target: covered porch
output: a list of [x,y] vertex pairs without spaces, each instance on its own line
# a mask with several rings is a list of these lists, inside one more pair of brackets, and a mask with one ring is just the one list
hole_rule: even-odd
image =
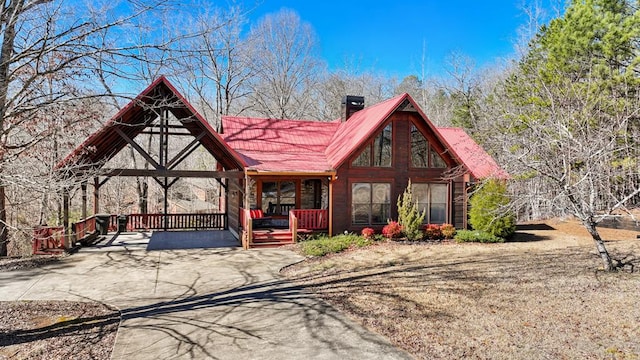
[[335,175],[331,172],[319,174],[283,173],[277,174],[272,172],[268,173],[253,171],[248,171],[245,180],[245,194],[242,205],[239,207],[241,236],[244,248],[275,246],[294,243],[300,238],[315,233],[331,233],[331,201],[332,181]]

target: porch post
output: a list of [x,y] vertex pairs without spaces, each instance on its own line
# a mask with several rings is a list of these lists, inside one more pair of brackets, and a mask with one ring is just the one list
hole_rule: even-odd
[[335,175],[332,175],[329,179],[328,210],[328,227],[329,237],[333,236],[333,184]]
[[70,201],[69,196],[69,190],[66,186],[63,190],[63,225],[64,231],[63,246],[68,249],[71,248],[70,240],[69,217],[69,205]]
[[471,180],[470,176],[467,172],[463,177],[463,185],[462,183],[463,192],[462,196],[463,196],[462,206],[463,216],[463,221],[462,228],[466,230],[467,228],[468,230],[468,187]]
[[87,183],[88,182],[84,181],[81,183],[82,197],[82,214],[81,212],[82,219],[86,219],[87,217]]
[[95,215],[99,213],[100,209],[99,203],[100,185],[101,187],[98,177],[94,177],[94,182],[93,186],[94,190],[93,209],[93,214]]
[[168,211],[168,183],[167,178],[164,178],[164,183],[163,187],[164,193],[164,199],[163,203],[164,210],[163,223],[164,231],[167,231],[168,227],[168,215],[167,217]]

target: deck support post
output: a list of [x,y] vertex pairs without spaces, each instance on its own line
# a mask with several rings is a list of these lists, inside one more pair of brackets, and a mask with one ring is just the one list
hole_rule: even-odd
[[335,179],[335,175],[332,175],[329,179],[328,210],[328,227],[329,237],[333,236],[333,184]]
[[94,191],[93,194],[93,214],[95,215],[99,213],[100,209],[99,199],[100,197],[100,187],[101,185],[98,177],[94,177],[94,182],[93,187]]
[[83,220],[87,218],[87,183],[88,182],[84,181],[81,183],[82,199],[82,204],[81,215]]
[[70,236],[71,232],[69,228],[69,205],[70,201],[69,194],[69,188],[65,187],[63,190],[63,223],[64,233],[63,246],[67,249],[71,248]]
[[250,184],[250,180],[249,176],[245,171],[244,187],[245,187],[243,199],[243,203],[241,207],[245,211],[241,211],[241,216],[245,217],[245,229],[242,230],[247,234],[247,239],[246,243],[247,249],[250,248],[253,241],[253,237],[252,230],[253,225],[250,216],[246,216],[249,212],[250,206],[250,191],[251,189]]
[[168,189],[169,187],[167,178],[164,178],[163,191],[164,191],[163,202],[163,212],[164,216],[163,219],[163,227],[164,231],[168,231],[168,219],[169,221],[168,214]]

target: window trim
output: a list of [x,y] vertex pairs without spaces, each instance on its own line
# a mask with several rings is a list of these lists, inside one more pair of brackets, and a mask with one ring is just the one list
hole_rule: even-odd
[[370,179],[362,178],[350,179],[348,183],[348,209],[349,223],[351,228],[357,228],[371,226],[379,226],[387,224],[387,219],[385,219],[380,223],[371,223],[371,199],[369,203],[369,219],[367,224],[354,223],[353,220],[353,185],[362,183],[369,184],[384,184],[389,185],[389,218],[393,217],[393,210],[394,201],[393,201],[395,181],[391,178]]
[[[434,223],[437,224],[451,223],[451,206],[453,205],[451,199],[451,193],[452,185],[450,182],[432,181],[412,181],[412,186],[414,187],[417,185],[429,185],[429,207],[426,212],[425,219],[423,220],[423,224],[433,224],[430,219],[431,215],[431,207],[433,202],[431,200],[431,185],[446,185],[445,215],[445,219],[443,223]],[[414,190],[412,187],[412,193]]]
[[[441,170],[450,168],[443,156],[434,147],[432,143],[428,138],[414,122],[410,120],[409,125],[408,138],[409,154],[410,154],[409,158],[408,165],[410,169],[422,170],[426,169]],[[415,128],[418,133],[422,135],[425,140],[427,147],[427,166],[425,167],[415,166],[413,159],[413,143],[412,130]],[[433,166],[432,161],[432,153],[434,153],[441,158],[445,165],[445,167],[437,167]]]

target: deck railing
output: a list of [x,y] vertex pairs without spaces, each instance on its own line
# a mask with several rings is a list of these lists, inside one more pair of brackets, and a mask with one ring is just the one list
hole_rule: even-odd
[[126,227],[128,231],[149,230],[172,229],[227,229],[227,217],[225,213],[190,213],[188,214],[134,214],[128,215]]
[[[165,221],[166,223],[166,229],[227,229],[227,217],[225,213],[208,213],[204,214],[196,213],[190,213],[186,214],[131,214],[127,216],[126,231],[137,231],[158,230],[165,229]],[[96,217],[94,215],[74,223],[75,231],[75,239],[80,240],[96,231]],[[107,226],[107,231],[114,232],[118,230],[118,221],[119,215],[110,214]]]
[[324,230],[328,229],[328,209],[295,209],[290,211],[290,214],[294,214],[297,221],[298,228],[316,231],[319,230]]
[[91,216],[87,218],[79,221],[74,224],[75,232],[75,240],[78,241],[95,232],[96,228],[96,220],[95,216]]
[[33,250],[33,254],[48,254],[52,251],[62,250],[65,248],[64,239],[65,234],[63,226],[54,226],[50,227],[46,226],[35,227],[33,234],[32,244]]

